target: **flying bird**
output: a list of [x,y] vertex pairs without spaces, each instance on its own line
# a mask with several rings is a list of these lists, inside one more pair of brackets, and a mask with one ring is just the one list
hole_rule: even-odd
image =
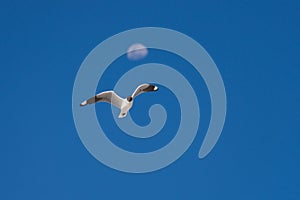
[[105,91],[98,94],[97,95],[86,100],[81,103],[80,106],[84,106],[98,102],[106,102],[111,104],[115,106],[121,110],[119,116],[117,117],[122,118],[126,117],[127,113],[131,108],[132,107],[134,98],[141,94],[145,92],[150,92],[159,90],[158,89],[158,87],[154,85],[150,84],[143,84],[138,86],[131,96],[129,96],[126,98],[122,98],[119,96],[113,91]]

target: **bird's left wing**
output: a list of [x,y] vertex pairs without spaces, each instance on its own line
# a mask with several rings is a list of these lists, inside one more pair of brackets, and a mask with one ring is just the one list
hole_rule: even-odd
[[100,93],[93,97],[85,101],[80,104],[82,106],[84,106],[88,104],[92,104],[98,102],[105,102],[110,103],[119,108],[121,108],[123,100],[122,98],[117,95],[114,91],[107,91]]

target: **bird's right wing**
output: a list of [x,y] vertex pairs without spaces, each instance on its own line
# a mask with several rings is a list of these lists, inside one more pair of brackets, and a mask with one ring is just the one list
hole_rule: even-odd
[[85,101],[80,104],[82,106],[84,106],[88,104],[92,104],[98,102],[106,102],[112,104],[117,107],[120,108],[121,108],[123,101],[123,99],[117,95],[114,91],[108,91],[100,93],[93,97]]
[[158,87],[154,85],[150,84],[145,83],[147,84],[142,84],[138,86],[132,95],[132,98],[134,98],[140,94],[144,93],[145,92],[157,91],[158,89]]

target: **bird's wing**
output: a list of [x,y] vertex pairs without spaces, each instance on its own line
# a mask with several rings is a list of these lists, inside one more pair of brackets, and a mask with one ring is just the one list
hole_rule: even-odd
[[88,104],[92,104],[98,102],[105,102],[110,103],[119,108],[121,108],[123,101],[123,99],[117,95],[114,91],[104,91],[106,92],[102,92],[91,98],[85,101],[80,104],[82,106],[84,106]]
[[132,98],[134,98],[140,94],[146,92],[157,91],[158,89],[158,87],[151,84],[141,84],[143,85],[139,85],[136,89],[132,95]]

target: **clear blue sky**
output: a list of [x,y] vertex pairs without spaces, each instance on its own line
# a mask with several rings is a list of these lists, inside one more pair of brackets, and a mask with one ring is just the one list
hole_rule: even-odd
[[[67,199],[206,199],[214,200],[225,199],[249,200],[256,199],[300,199],[300,132],[298,127],[300,119],[300,95],[299,90],[300,78],[300,2],[295,0],[287,1],[175,1],[171,3],[155,0],[150,1],[113,1],[109,4],[98,1],[53,1],[49,3],[38,1],[0,1],[0,33],[1,77],[0,81],[1,101],[0,152],[1,157],[0,170],[0,199],[36,199],[40,200]],[[221,138],[209,156],[202,160],[197,159],[197,155],[203,135],[199,136],[188,150],[179,160],[168,167],[156,172],[145,174],[129,174],[116,171],[105,166],[91,156],[82,144],[77,134],[72,117],[72,88],[77,71],[87,54],[97,45],[108,37],[125,30],[144,26],[155,26],[169,28],[185,33],[204,46],[216,63],[222,75],[226,87],[228,102],[228,110],[226,122]],[[172,64],[171,56],[166,62]]]

